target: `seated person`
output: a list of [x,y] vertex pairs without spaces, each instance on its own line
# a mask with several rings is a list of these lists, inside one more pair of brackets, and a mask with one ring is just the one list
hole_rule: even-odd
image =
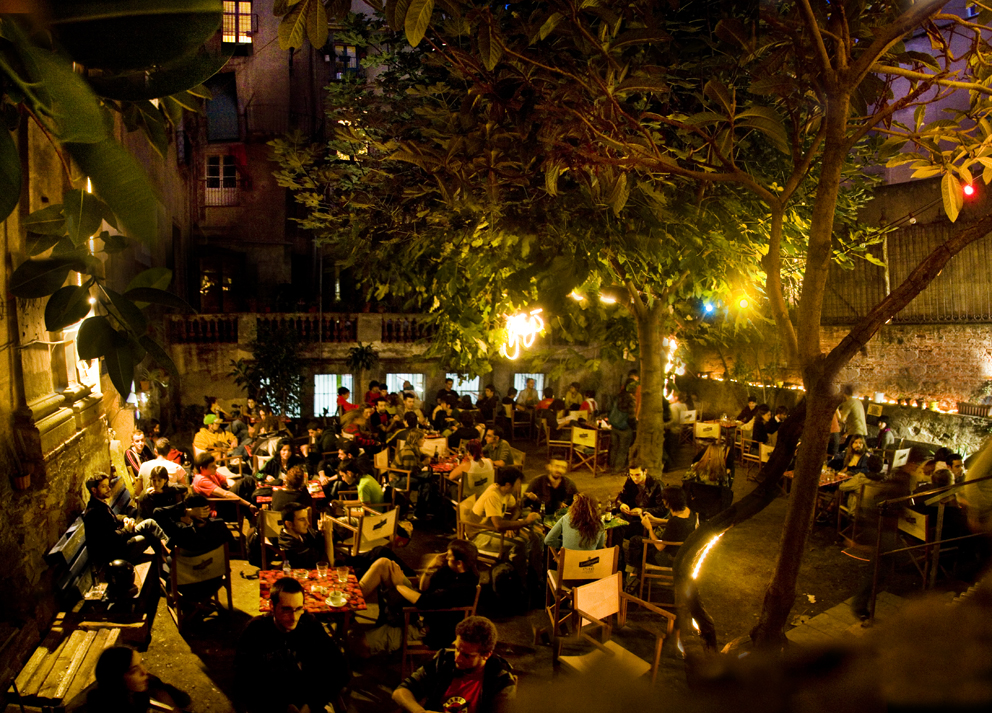
[[753,419],[757,408],[757,399],[753,396],[748,396],[746,405],[737,416],[735,420],[742,424],[747,423]]
[[307,428],[309,440],[306,453],[308,471],[315,475],[321,461],[325,458],[325,454],[333,454],[338,450],[337,441],[337,436],[331,429],[325,429],[322,423],[316,420],[308,422]]
[[[644,538],[660,540],[671,543],[683,543],[698,526],[698,516],[689,509],[683,488],[667,487],[663,489],[663,499],[670,512],[667,521],[653,517],[647,513],[642,514],[641,523],[644,529]],[[647,562],[658,566],[671,567],[681,545],[664,545],[651,543],[648,549]],[[634,536],[630,540],[628,560],[628,571],[632,572],[639,568],[644,545],[641,537]]]
[[208,413],[203,420],[204,427],[199,430],[193,440],[193,447],[197,452],[212,451],[225,455],[232,449],[239,445],[235,437],[230,433],[222,430],[222,424],[217,415]]
[[[617,498],[617,513],[630,524],[617,528],[618,534],[624,539],[639,535],[643,531],[639,520],[643,514],[647,513],[658,519],[666,518],[668,509],[663,500],[663,483],[649,475],[647,470],[640,461],[635,459],[630,466],[628,476]],[[623,554],[621,549],[621,560]]]
[[[377,480],[370,474],[366,473],[362,474],[358,469],[358,464],[353,460],[344,461],[339,468],[339,476],[342,481],[342,489],[357,489],[357,500],[347,500],[341,502],[346,506],[359,505],[359,504],[372,506],[382,504],[384,500],[384,493]],[[340,495],[340,489],[337,494]]]
[[584,398],[582,403],[580,406],[580,410],[588,412],[590,419],[594,418],[599,410],[599,406],[595,396],[595,390],[586,390],[584,393]]
[[[911,509],[927,516],[928,536],[934,540],[937,536],[936,530],[938,519],[940,502],[928,506],[925,502],[931,496],[927,493],[953,484],[953,473],[948,467],[938,467],[934,472],[929,483],[920,483],[913,493],[922,495],[913,499]],[[942,501],[944,506],[944,514],[940,539],[945,539],[963,536],[969,534],[966,517],[958,503],[954,492],[949,492]],[[967,547],[972,543],[961,543]]]
[[853,477],[838,484],[838,490],[843,493],[848,493],[848,504],[853,509],[857,495],[862,485],[881,482],[884,478],[882,471],[883,465],[882,457],[873,454],[865,457],[865,470],[855,473]]
[[865,437],[860,435],[855,435],[850,438],[845,452],[832,459],[828,465],[840,473],[851,475],[862,474],[868,472],[868,460],[869,454]]
[[731,455],[720,443],[710,443],[690,467],[685,476],[685,480],[694,480],[703,484],[725,486],[729,484],[727,460]]
[[144,667],[140,653],[126,646],[116,645],[102,650],[94,670],[96,687],[85,690],[85,703],[79,704],[74,700],[68,704],[68,710],[78,713],[99,713],[112,711],[122,713],[143,713],[149,710],[171,710],[175,711],[186,710],[192,703],[190,696],[183,691],[150,674]]
[[[430,459],[422,451],[424,433],[417,429],[411,429],[407,434],[403,447],[397,450],[393,463],[394,467],[401,470],[410,471],[410,481],[409,490],[417,493],[417,500],[416,517],[425,517],[429,511],[429,503],[432,493],[432,481],[429,473],[426,469]],[[408,490],[407,476],[393,472],[389,472],[389,486],[395,490],[404,491]],[[406,495],[404,494],[403,510],[406,510]]]
[[566,476],[568,465],[564,460],[552,459],[547,466],[547,472],[534,478],[529,485],[524,497],[533,503],[543,505],[547,513],[554,513],[562,507],[570,505],[578,490],[574,482]]
[[439,405],[442,401],[446,401],[451,397],[455,397],[457,400],[458,394],[453,388],[454,384],[454,380],[450,378],[446,378],[444,388],[438,390],[436,394],[436,401]]
[[483,455],[483,449],[479,440],[472,440],[468,443],[466,455],[447,477],[448,480],[455,484],[464,479],[462,486],[462,497],[466,498],[474,494],[479,496],[495,481],[495,470],[493,461]]
[[341,386],[338,390],[337,403],[338,408],[337,413],[338,416],[342,416],[351,411],[358,409],[358,405],[349,402],[350,390],[346,387]]
[[523,478],[522,472],[517,467],[508,467],[500,471],[495,482],[486,489],[478,498],[466,517],[466,522],[472,525],[484,526],[488,530],[479,532],[477,528],[469,528],[469,532],[478,532],[472,540],[479,550],[496,551],[500,548],[500,533],[504,533],[504,546],[509,548],[509,560],[523,581],[527,581],[528,568],[538,572],[544,569],[543,554],[543,539],[527,527],[540,519],[540,513],[533,512],[521,518],[519,507],[513,493],[518,490]]
[[514,465],[513,457],[509,443],[504,438],[504,432],[501,427],[497,426],[486,430],[485,437],[486,444],[483,449],[483,455],[491,459],[495,467],[502,467],[510,465]]
[[83,513],[83,519],[89,556],[94,565],[99,568],[116,559],[124,559],[134,564],[140,562],[145,549],[150,545],[158,552],[162,552],[162,545],[168,541],[167,535],[154,519],[146,519],[139,523],[131,518],[115,514],[108,502],[112,492],[108,475],[99,473],[87,479],[86,485],[90,493],[90,498]]
[[194,469],[196,473],[193,479],[192,490],[208,498],[215,498],[239,502],[249,508],[252,516],[257,515],[257,508],[239,493],[247,493],[247,497],[251,497],[254,490],[254,479],[250,478],[237,479],[230,486],[228,478],[218,472],[216,460],[211,453],[203,453],[196,457]]
[[291,502],[299,503],[302,507],[313,507],[313,499],[306,486],[306,472],[303,465],[298,464],[289,468],[284,479],[284,485],[282,489],[273,490],[271,509],[280,512]]
[[281,485],[286,474],[291,467],[306,465],[304,459],[296,453],[292,442],[288,439],[283,439],[278,442],[275,455],[267,461],[261,470],[259,480],[270,486]]
[[475,588],[479,581],[479,572],[477,562],[478,550],[472,543],[457,539],[449,542],[447,552],[437,555],[420,577],[418,589],[414,589],[410,581],[396,562],[385,558],[377,559],[362,578],[360,584],[365,600],[370,601],[378,592],[379,604],[379,616],[376,628],[366,634],[364,647],[358,647],[363,656],[399,650],[402,640],[403,608],[413,606],[421,611],[421,625],[412,622],[411,638],[423,641],[426,646],[435,649],[443,648],[453,640],[455,627],[463,617],[462,612],[443,612],[432,614],[428,610],[468,606],[475,600]]
[[393,701],[408,713],[421,713],[425,711],[467,711],[473,713],[497,713],[508,709],[516,695],[516,681],[508,662],[493,654],[497,640],[496,626],[484,617],[474,616],[464,620],[456,626],[453,648],[439,651],[432,660],[426,663],[400,684],[393,694]]
[[769,435],[776,432],[780,422],[773,419],[771,411],[767,404],[762,404],[757,407],[753,421],[753,427],[751,439],[756,444],[767,444],[769,439]]
[[473,413],[462,412],[460,416],[460,425],[448,436],[447,441],[449,450],[458,450],[463,440],[468,441],[479,438],[479,434],[475,426],[475,419]]
[[[407,427],[415,427],[419,426],[424,427],[428,426],[429,422],[421,409],[417,404],[417,399],[415,393],[404,391],[403,396],[403,404],[401,414],[401,422],[407,424]],[[410,426],[405,418],[407,414],[412,414],[416,420],[415,426]]]
[[182,502],[185,498],[187,491],[185,486],[173,485],[169,483],[169,474],[164,466],[156,466],[151,470],[150,477],[151,485],[138,496],[137,502],[139,514],[142,519],[154,518],[153,511],[158,508],[170,506]]
[[369,389],[366,393],[364,403],[374,406],[380,401],[385,400],[386,396],[382,392],[382,386],[376,379],[369,382]]
[[442,433],[446,431],[450,432],[457,426],[458,422],[455,418],[454,413],[454,405],[457,401],[457,397],[451,396],[439,400],[438,404],[432,413],[431,423],[435,431]]
[[596,550],[605,547],[605,530],[597,512],[597,504],[593,496],[580,493],[576,493],[567,513],[557,521],[545,537],[544,542],[547,546],[557,548],[563,547],[570,550]]
[[368,417],[364,409],[350,412],[341,418],[342,432],[360,447],[368,452],[375,452],[375,448],[378,444],[378,438],[368,429]]
[[388,401],[385,399],[380,399],[375,402],[374,409],[368,420],[368,429],[378,442],[383,443],[386,441],[394,416],[388,413]]
[[543,394],[544,398],[538,402],[536,408],[541,410],[550,409],[552,404],[555,400],[554,395],[554,389],[551,387],[544,387]]
[[569,411],[580,410],[583,399],[583,396],[580,390],[580,386],[579,382],[571,382],[566,392],[563,397],[563,401],[565,402],[565,409]]
[[126,466],[131,476],[132,480],[137,480],[142,464],[153,459],[153,454],[146,444],[145,435],[139,428],[132,433],[132,441],[130,446],[124,453]]
[[495,386],[491,384],[485,386],[484,391],[484,395],[476,401],[476,407],[481,413],[483,420],[488,421],[492,421],[495,417],[497,408],[500,404],[496,395]]
[[[419,422],[416,413],[412,412],[406,412],[400,417],[400,421],[396,426],[395,430],[392,430],[387,437],[387,445],[395,445],[405,441],[410,431],[415,430],[421,430]],[[429,421],[426,425],[429,427]]]
[[310,509],[297,502],[290,502],[281,511],[283,529],[278,539],[278,545],[293,568],[312,570],[316,568],[316,562],[328,561],[325,539],[320,533],[314,531],[310,525]]
[[[168,439],[160,438],[155,441],[154,451],[156,457],[142,464],[139,471],[135,487],[136,491],[143,491],[151,485],[150,474],[153,468],[161,466],[167,470],[170,483],[187,485],[187,473],[181,464],[182,458],[182,453],[173,447]],[[178,461],[174,455],[178,453]]]
[[239,640],[234,659],[234,690],[239,698],[239,709],[252,713],[319,713],[338,695],[350,679],[347,662],[337,641],[331,638],[313,614],[305,611],[302,585],[295,578],[283,577],[274,582],[270,590],[271,612],[256,617],[249,622]]
[[156,509],[154,513],[158,521],[169,536],[170,545],[181,548],[187,552],[195,554],[208,552],[226,543],[230,545],[233,541],[231,532],[223,520],[211,517],[210,503],[202,494],[192,494],[180,503]]

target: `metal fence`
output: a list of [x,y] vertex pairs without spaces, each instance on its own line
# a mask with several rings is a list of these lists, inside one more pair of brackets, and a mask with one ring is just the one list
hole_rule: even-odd
[[[886,277],[891,288],[897,287],[922,260],[947,239],[954,227],[947,224],[910,225],[889,235],[884,256],[882,246],[874,246],[872,253],[887,263],[883,268],[858,259],[853,269],[846,270],[834,265],[829,274],[824,301],[823,323],[839,325],[852,324],[862,317],[887,294]],[[992,240],[986,237],[973,243],[952,259],[937,278],[893,319],[893,323],[916,324],[979,323],[992,321]]]

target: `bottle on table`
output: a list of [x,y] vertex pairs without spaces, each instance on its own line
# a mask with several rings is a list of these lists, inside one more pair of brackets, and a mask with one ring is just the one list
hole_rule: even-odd
[[438,464],[439,462],[439,450],[437,446],[436,445],[434,454],[432,460],[432,464]]

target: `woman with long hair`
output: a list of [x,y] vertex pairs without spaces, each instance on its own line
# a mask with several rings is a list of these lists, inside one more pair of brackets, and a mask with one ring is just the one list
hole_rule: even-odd
[[563,547],[574,550],[592,550],[601,549],[605,544],[605,531],[597,512],[597,502],[593,496],[582,493],[576,494],[568,511],[552,528],[545,537],[545,545],[553,547]]
[[163,711],[184,711],[191,705],[191,699],[186,693],[162,681],[145,670],[139,652],[125,646],[114,646],[102,651],[95,668],[96,687],[88,693],[84,707],[78,709],[70,703],[70,709],[88,711],[94,713],[145,713],[150,710]]
[[694,476],[699,482],[716,485],[727,485],[728,471],[726,464],[727,453],[721,443],[711,443],[705,450],[699,460],[692,465],[689,470],[689,477]]
[[451,472],[447,477],[451,482],[456,483],[463,478],[466,478],[462,487],[462,497],[466,498],[473,494],[479,496],[495,481],[495,469],[492,459],[483,457],[481,441],[472,438],[466,446],[466,455],[463,459]]
[[298,465],[305,466],[304,458],[297,454],[293,442],[289,439],[281,439],[277,445],[275,455],[262,467],[263,479],[267,485],[280,485],[291,468]]

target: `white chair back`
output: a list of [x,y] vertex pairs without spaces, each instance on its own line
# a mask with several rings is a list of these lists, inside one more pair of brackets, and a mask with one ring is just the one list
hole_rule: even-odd
[[224,545],[208,552],[194,555],[186,553],[178,548],[174,551],[173,560],[173,565],[176,569],[178,586],[208,581],[222,577],[227,573],[228,569],[224,554]]
[[561,577],[563,581],[593,579],[600,579],[614,573],[617,569],[618,559],[617,547],[613,547],[591,551],[562,549],[562,558]]
[[713,439],[715,440],[720,438],[720,425],[717,423],[709,423],[696,421],[693,425],[694,436],[697,440],[708,439]]
[[574,606],[576,610],[580,610],[592,616],[601,621],[607,617],[619,612],[620,606],[620,571],[611,575],[577,587],[573,590]]
[[578,426],[574,426],[571,431],[571,443],[576,446],[592,448],[596,447],[598,431],[594,429],[584,428]]
[[889,472],[891,473],[895,469],[900,467],[907,462],[910,453],[910,449],[901,449],[894,451],[892,460]]
[[772,452],[774,451],[774,445],[764,444],[759,444],[760,458],[760,462],[764,463],[768,461]]
[[397,522],[398,509],[394,509],[380,515],[371,515],[367,514],[362,518],[361,527],[361,541],[359,545],[359,552],[362,553],[384,544],[394,536]]
[[696,423],[697,417],[697,413],[696,409],[691,411],[685,411],[681,414],[680,423],[683,425]]

